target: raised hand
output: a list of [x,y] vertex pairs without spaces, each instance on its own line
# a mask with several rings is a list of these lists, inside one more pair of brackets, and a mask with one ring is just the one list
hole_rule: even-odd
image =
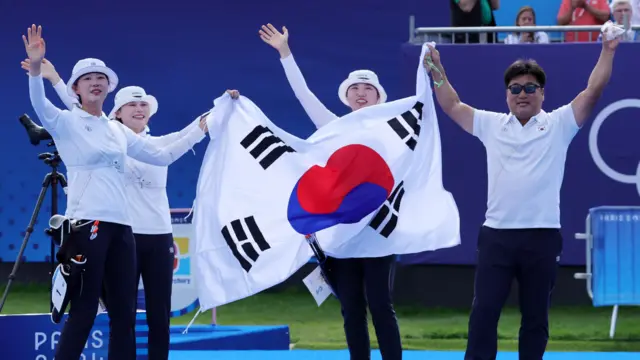
[[32,64],[40,64],[44,58],[45,52],[45,42],[42,36],[42,27],[34,24],[27,31],[27,36],[23,35],[22,37],[28,57],[31,61]]
[[[428,73],[430,73],[433,82],[436,87],[441,87],[445,80],[444,70],[441,63],[439,51],[430,44],[426,44],[429,50],[425,55],[423,61],[423,65]],[[435,76],[437,72],[438,76]]]
[[615,35],[615,30],[619,30],[618,28],[614,29],[608,27],[602,35],[602,44],[603,50],[610,52],[615,52],[615,51],[621,40],[626,34],[626,32],[622,32],[622,30],[619,31],[621,32],[618,36],[611,36],[612,32]]
[[206,114],[200,117],[199,124],[200,125],[198,125],[203,132],[207,133],[208,131],[207,123],[206,121],[209,114],[209,113]]
[[238,99],[240,95],[238,90],[226,90],[226,94],[227,92],[231,97],[233,99]]
[[432,69],[429,63],[431,63],[437,68],[441,70],[442,70],[442,64],[441,64],[439,51],[435,49],[432,45],[427,45],[429,52],[426,53],[424,58],[423,60],[423,64],[429,73]]
[[616,25],[610,20],[605,23],[601,36],[603,51],[614,53],[616,49],[622,39],[623,38],[628,35],[626,30],[620,25]]
[[[43,78],[48,80],[54,85],[58,83],[61,79],[54,66],[54,65],[45,58],[41,63],[41,71]],[[30,69],[31,60],[28,58],[21,62],[22,69],[29,71]]]
[[266,43],[270,45],[274,48],[280,52],[281,58],[285,58],[290,54],[290,50],[288,44],[288,40],[289,36],[288,31],[284,25],[282,29],[283,31],[281,34],[272,24],[268,24],[265,26],[264,24],[259,32],[260,38]]

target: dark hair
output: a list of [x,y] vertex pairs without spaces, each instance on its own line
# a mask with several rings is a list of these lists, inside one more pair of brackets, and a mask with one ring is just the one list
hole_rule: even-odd
[[508,87],[510,82],[515,78],[524,75],[532,75],[537,81],[541,88],[544,88],[546,83],[546,75],[544,71],[540,65],[538,65],[536,61],[531,59],[523,60],[525,59],[519,59],[508,67],[504,74],[505,87]]
[[[78,101],[81,106],[82,104],[82,99],[80,95],[76,93],[77,98],[78,96]],[[79,79],[75,79],[77,80],[73,83],[73,87],[77,87],[77,86]]]

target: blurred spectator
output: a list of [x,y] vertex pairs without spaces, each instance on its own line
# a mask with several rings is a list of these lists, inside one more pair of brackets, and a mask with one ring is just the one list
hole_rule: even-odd
[[[597,25],[602,25],[610,19],[610,8],[607,0],[562,0],[562,2],[557,17],[557,21],[559,25],[569,25],[573,26],[588,25],[592,26]],[[569,32],[565,33],[565,42],[583,42],[596,41],[599,35],[599,31],[593,32],[586,32]]]
[[[500,0],[450,0],[451,10],[451,17],[452,27],[482,27],[486,26],[495,27],[496,23],[493,11],[499,9]],[[485,41],[480,41],[480,33],[459,33],[454,35],[454,43],[477,43],[481,42],[494,43],[498,33],[482,33],[483,37],[487,37]]]
[[631,3],[632,11],[633,11],[631,23],[633,25],[640,25],[640,0],[632,0]]
[[[632,20],[633,10],[631,0],[613,0],[611,4],[611,10],[613,14],[613,18],[615,23],[622,26],[631,25]],[[636,40],[636,32],[630,28],[623,36],[621,41],[628,42],[632,42]],[[601,41],[602,35],[601,33],[597,41]]]
[[[549,37],[545,32],[541,31],[534,32],[513,33],[508,35],[504,42],[506,44],[533,43],[549,43]],[[517,14],[515,24],[517,26],[524,26],[529,27],[536,26],[536,17],[534,9],[529,6],[522,6]]]

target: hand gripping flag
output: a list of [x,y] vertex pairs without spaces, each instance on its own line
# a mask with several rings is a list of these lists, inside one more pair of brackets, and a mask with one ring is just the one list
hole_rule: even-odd
[[207,121],[212,140],[208,146],[199,175],[194,212],[195,237],[190,241],[194,267],[194,275],[202,311],[250,296],[284,281],[306,263],[313,253],[304,236],[314,233],[326,255],[342,258],[353,257],[373,257],[430,251],[459,245],[459,214],[453,197],[442,186],[440,137],[432,93],[422,59],[428,50],[425,44],[418,63],[416,96],[358,110],[336,120],[318,130],[306,140],[290,135],[270,121],[254,103],[243,97],[233,101],[227,94],[217,99]]

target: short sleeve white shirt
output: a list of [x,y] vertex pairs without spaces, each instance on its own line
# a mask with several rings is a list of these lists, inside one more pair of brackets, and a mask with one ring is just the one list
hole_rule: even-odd
[[487,208],[485,226],[500,229],[529,228],[560,228],[560,191],[563,180],[566,155],[569,145],[579,129],[571,105],[568,104],[549,113],[542,111],[523,126],[513,114],[499,113],[480,110],[474,110],[473,135],[480,139],[486,148],[488,181]]

